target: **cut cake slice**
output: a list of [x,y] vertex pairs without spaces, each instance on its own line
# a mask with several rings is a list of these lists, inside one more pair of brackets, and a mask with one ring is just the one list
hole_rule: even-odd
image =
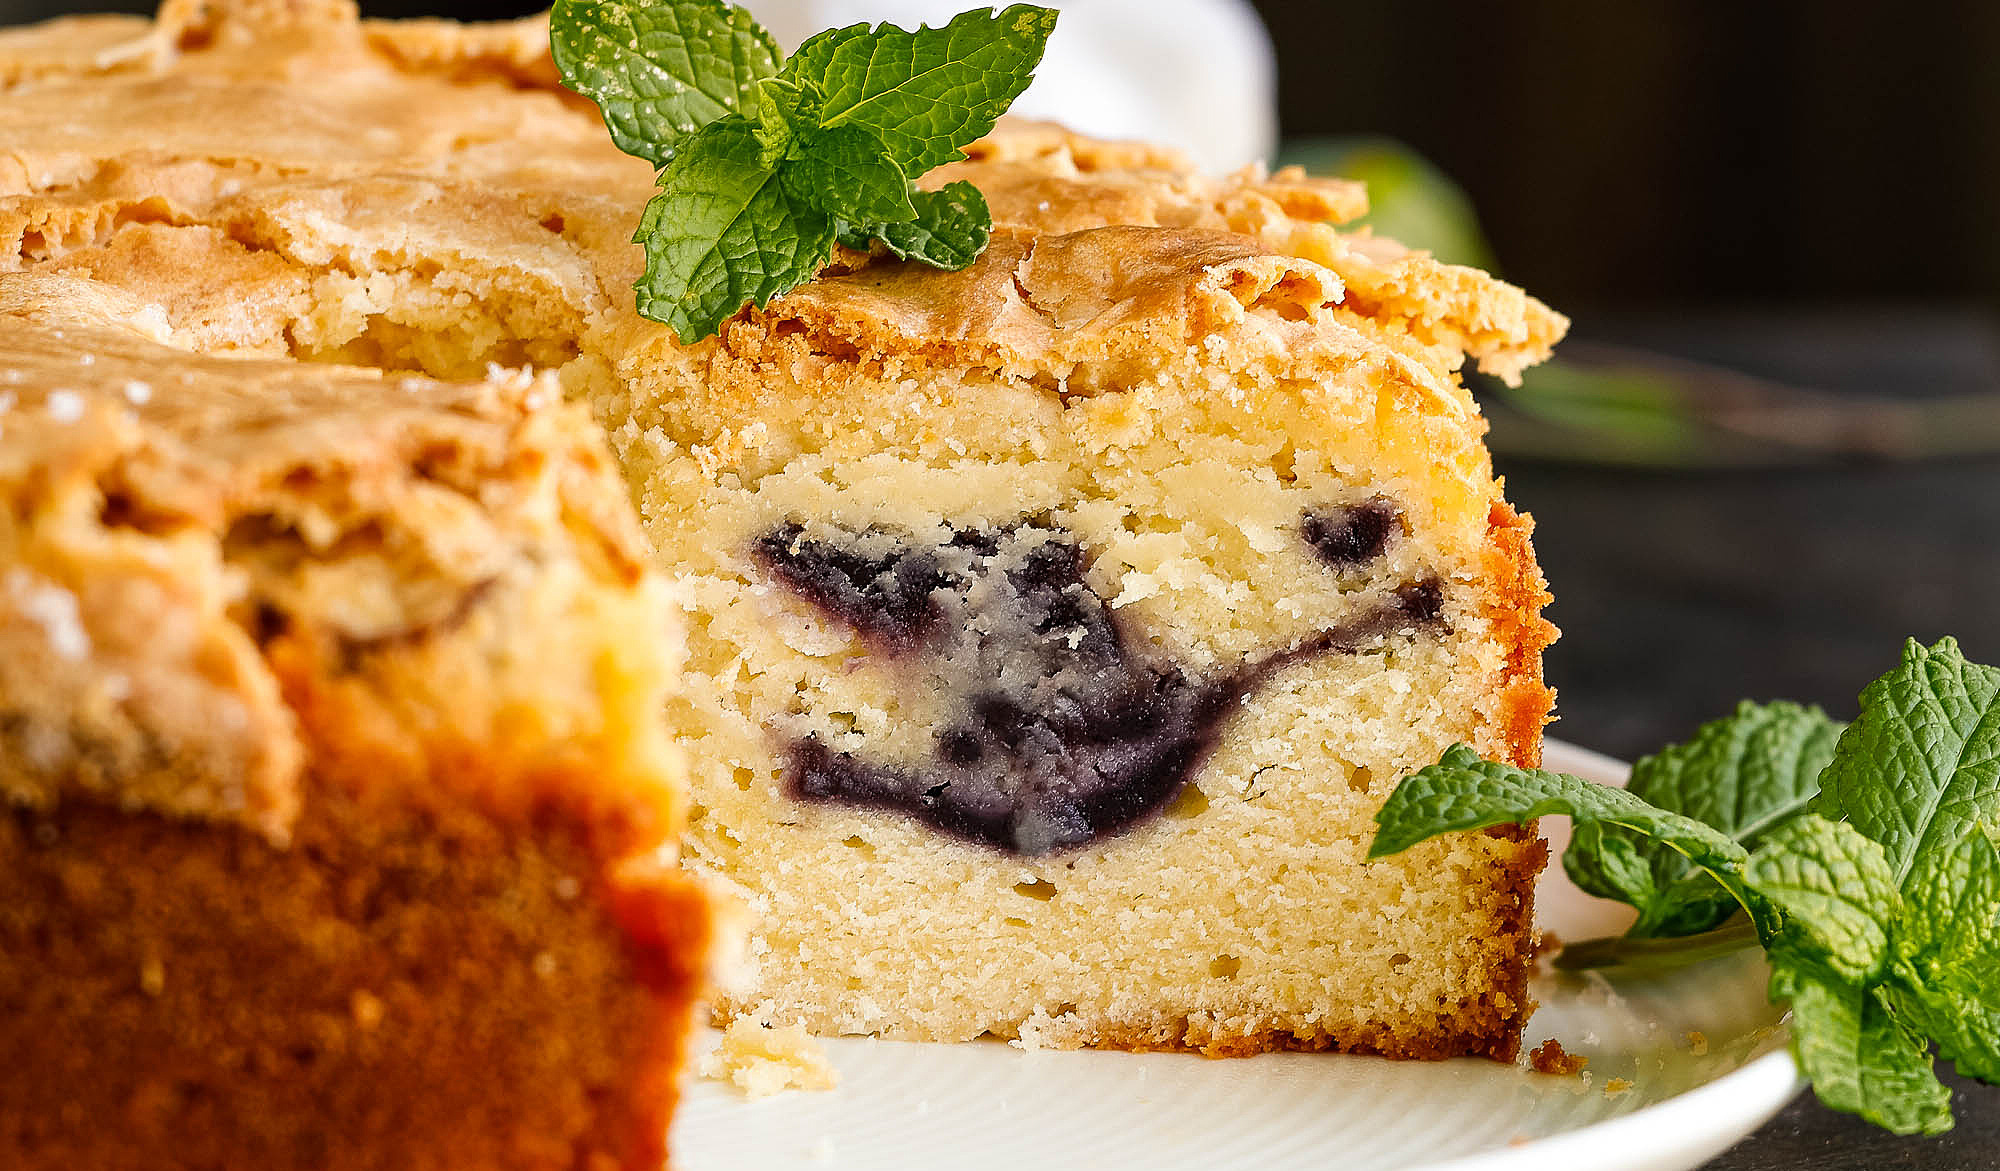
[[708,949],[709,904],[671,857],[685,802],[679,757],[658,722],[679,637],[596,428],[545,379],[459,385],[369,371],[197,356],[160,343],[171,331],[158,308],[68,277],[0,275],[0,907],[0,1165],[30,1171],[85,1167],[657,1171]]
[[1457,372],[1468,356],[1505,379],[1546,355],[1566,323],[1517,288],[1339,225],[1366,207],[1357,186],[1285,172],[1205,179],[1157,148],[1086,140],[1050,126],[1010,124],[924,183],[971,179],[995,209],[992,247],[960,274],[844,252],[819,279],[690,348],[634,313],[630,288],[643,260],[629,233],[652,182],[646,164],[615,154],[589,106],[556,90],[520,48],[521,30],[358,24],[345,4],[167,6],[130,32],[150,47],[60,68],[48,34],[27,38],[0,116],[16,172],[0,181],[0,264],[90,277],[147,299],[196,347],[465,375],[492,363],[549,365],[609,430],[661,568],[677,583],[690,626],[685,689],[666,709],[692,766],[688,865],[731,884],[755,910],[756,977],[720,997],[721,1015],[888,1036],[1242,1052],[1301,1046],[1427,1057],[1514,1053],[1527,1012],[1532,884],[1546,853],[1531,829],[1454,837],[1367,865],[1372,814],[1397,778],[1459,740],[1499,759],[1533,763],[1551,698],[1540,677],[1545,595],[1523,519],[1506,504],[1481,441],[1484,425]]
[[[1520,764],[1535,762],[1551,696],[1540,680],[1543,587],[1520,518],[1503,500],[1480,441],[1484,422],[1453,372],[1467,349],[1509,374],[1551,342],[1561,320],[1505,286],[1373,243],[1372,257],[1307,215],[1348,193],[1291,177],[1215,184],[1176,171],[1082,168],[1093,145],[1065,139],[1038,155],[1004,131],[946,174],[989,190],[999,225],[983,258],[958,274],[856,256],[691,349],[630,317],[590,344],[616,364],[591,395],[636,488],[647,532],[691,599],[688,688],[669,706],[693,764],[689,865],[733,883],[757,910],[759,981],[724,998],[723,1011],[837,1033],[1239,1053],[1303,1046],[1416,1057],[1514,1054],[1527,1012],[1532,886],[1546,853],[1531,831],[1456,837],[1384,862],[1364,863],[1373,814],[1397,779],[1458,741]],[[1375,302],[1349,301],[1341,267],[1373,283]]]

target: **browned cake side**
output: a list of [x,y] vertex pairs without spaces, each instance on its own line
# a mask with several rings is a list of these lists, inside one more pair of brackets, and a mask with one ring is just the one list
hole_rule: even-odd
[[452,385],[321,366],[201,359],[114,324],[147,315],[84,281],[0,276],[0,797],[0,1166],[23,1171],[204,1168],[603,1171],[660,1167],[690,1010],[702,983],[710,922],[706,899],[676,869],[669,844],[681,818],[679,763],[657,725],[674,637],[599,437],[544,384]]

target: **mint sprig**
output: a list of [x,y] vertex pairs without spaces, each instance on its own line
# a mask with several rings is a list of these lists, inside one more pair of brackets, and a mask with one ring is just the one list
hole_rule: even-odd
[[1793,1052],[1824,1102],[1902,1134],[1938,1134],[1952,1125],[1949,1091],[1935,1078],[1933,1048],[1971,1078],[2000,1081],[2000,789],[2000,670],[1967,662],[1953,639],[1928,647],[1907,643],[1901,665],[1862,692],[1860,716],[1828,746],[1838,727],[1812,708],[1749,705],[1635,767],[1632,790],[1614,790],[1562,774],[1483,761],[1462,745],[1402,781],[1380,812],[1371,858],[1393,853],[1432,836],[1565,812],[1578,830],[1564,864],[1586,889],[1634,904],[1647,928],[1620,948],[1589,942],[1571,950],[1630,961],[1672,959],[1675,947],[1665,936],[1713,927],[1710,901],[1744,911],[1754,936],[1727,928],[1684,936],[1687,951],[1706,954],[1731,934],[1763,944],[1772,970],[1771,997],[1791,1004]]
[[[1657,807],[1691,816],[1750,848],[1797,817],[1819,792],[1818,777],[1831,758],[1843,726],[1816,708],[1781,702],[1761,705],[1745,701],[1730,716],[1705,724],[1687,741],[1636,761],[1625,791]],[[1573,882],[1590,893],[1628,903],[1640,913],[1627,935],[1633,938],[1682,936],[1719,927],[1737,910],[1737,901],[1677,852],[1616,826],[1595,823],[1578,831],[1562,861]]]
[[962,157],[963,145],[987,133],[1031,80],[1057,19],[1054,10],[1028,5],[963,12],[940,29],[858,25],[815,35],[780,66],[774,42],[743,8],[716,0],[555,0],[550,45],[565,84],[597,103],[617,146],[660,167],[658,192],[646,208],[634,240],[646,246],[647,266],[636,287],[639,313],[670,326],[685,345],[710,335],[747,304],[759,306],[812,278],[830,260],[835,242],[863,251],[878,241],[897,258],[955,271],[974,262],[990,240],[991,212],[975,187],[961,181],[927,192],[913,182],[932,168]]

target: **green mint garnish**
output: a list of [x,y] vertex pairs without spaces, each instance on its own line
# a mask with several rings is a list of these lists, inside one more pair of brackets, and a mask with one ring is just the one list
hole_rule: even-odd
[[[1700,820],[1749,848],[1802,813],[1819,790],[1818,777],[1832,756],[1842,726],[1817,709],[1783,702],[1761,705],[1745,702],[1731,716],[1703,725],[1687,743],[1671,746],[1635,762],[1626,791],[1652,805]],[[1577,834],[1562,861],[1572,880],[1587,892],[1633,905],[1641,914],[1627,934],[1633,938],[1687,935],[1719,927],[1737,911],[1737,902],[1679,853],[1614,825],[1595,824]]]
[[670,162],[679,143],[722,116],[742,109],[760,80],[777,75],[780,55],[773,39],[744,9],[708,0],[657,0],[651,3],[628,3],[617,0],[561,0],[551,12],[551,51],[566,86],[597,104],[618,148],[661,167]]
[[786,64],[782,76],[823,94],[820,116],[823,126],[855,125],[873,132],[886,147],[890,159],[913,176],[962,157],[959,147],[987,133],[1031,79],[1057,18],[1054,10],[1016,4],[995,16],[990,10],[970,10],[955,17],[942,28],[909,32],[885,25],[871,31],[865,24],[824,32],[806,41]]
[[956,180],[935,191],[915,191],[911,197],[917,214],[908,221],[860,226],[843,223],[839,242],[858,251],[867,249],[871,238],[878,240],[895,256],[954,272],[971,264],[984,250],[990,238],[991,219],[984,197],[972,183]]
[[646,245],[647,266],[636,286],[638,312],[672,327],[685,343],[712,333],[745,303],[762,304],[808,279],[829,256],[834,236],[833,220],[825,211],[798,198],[777,171],[759,164],[755,126],[738,114],[711,123],[688,140],[659,178],[659,191],[644,209],[637,235]]
[[[1630,903],[1641,912],[1634,934],[1621,941],[1588,941],[1565,952],[1617,963],[1656,963],[1709,955],[1740,941],[1762,943],[1772,970],[1770,996],[1791,1006],[1794,1054],[1823,1101],[1901,1134],[1937,1134],[1952,1126],[1949,1091],[1933,1073],[1933,1047],[1968,1077],[2000,1082],[2000,677],[2000,670],[1966,662],[1953,639],[1928,648],[1909,642],[1900,666],[1863,691],[1859,718],[1843,731],[1818,711],[1787,704],[1749,705],[1635,766],[1631,788],[1621,792],[1562,774],[1483,761],[1462,744],[1402,781],[1379,813],[1371,858],[1395,853],[1431,836],[1564,812],[1577,822],[1565,867],[1585,889]],[[1744,926],[1713,927],[1738,909],[1747,914]]]
[[1860,716],[1842,738],[1839,751],[1822,778],[1816,810],[1845,817],[1882,844],[1900,881],[1921,858],[1950,848],[1984,824],[2000,824],[2000,669],[1968,663],[1948,638],[1932,649],[1908,643],[1898,668],[1868,686],[1861,695]]
[[1390,856],[1438,834],[1523,822],[1546,815],[1571,815],[1578,829],[1613,825],[1669,850],[1709,875],[1742,906],[1750,897],[1742,889],[1742,872],[1749,853],[1727,835],[1695,819],[1654,806],[1627,791],[1600,785],[1571,775],[1483,760],[1467,746],[1454,744],[1437,763],[1404,777],[1375,817],[1379,829],[1367,855],[1372,859]]
[[716,0],[555,0],[551,18],[551,49],[566,86],[596,102],[618,147],[659,167],[659,191],[646,208],[634,240],[646,246],[647,266],[636,287],[639,313],[670,326],[685,345],[712,334],[747,304],[759,306],[811,279],[831,257],[835,242],[863,251],[878,241],[897,258],[955,271],[975,261],[990,239],[991,216],[980,192],[962,180],[928,193],[913,181],[936,166],[960,159],[963,145],[987,133],[1031,80],[1056,21],[1054,10],[1027,5],[964,12],[939,29],[859,25],[815,35],[780,66],[774,43],[743,8]]

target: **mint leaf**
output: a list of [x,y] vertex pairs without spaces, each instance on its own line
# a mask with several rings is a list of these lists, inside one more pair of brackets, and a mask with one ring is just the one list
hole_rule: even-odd
[[1378,833],[1367,854],[1372,859],[1391,855],[1438,834],[1526,821],[1550,814],[1569,814],[1580,827],[1601,823],[1623,826],[1678,852],[1715,877],[1723,888],[1746,907],[1755,907],[1754,898],[1742,885],[1741,870],[1749,855],[1738,842],[1699,821],[1655,807],[1625,791],[1564,774],[1483,760],[1462,743],[1447,750],[1439,761],[1403,779],[1376,815]]
[[1773,944],[1808,951],[1842,980],[1869,984],[1879,979],[1890,957],[1890,929],[1903,913],[1903,900],[1882,848],[1849,825],[1808,814],[1773,832],[1744,867],[1743,880],[1764,900],[1785,914],[1783,931],[1791,942]]
[[780,69],[773,40],[743,8],[718,0],[556,0],[551,17],[551,50],[566,86],[596,102],[617,146],[660,167],[659,191],[647,205],[634,240],[646,246],[647,269],[636,285],[639,314],[671,326],[684,345],[706,337],[746,304],[759,305],[807,280],[830,258],[835,239],[863,250],[878,238],[898,257],[956,271],[972,263],[990,240],[991,217],[982,195],[963,181],[924,193],[912,181],[934,166],[963,156],[959,147],[986,132],[1032,79],[1058,15],[1050,9],[1026,5],[964,12],[940,29],[857,25],[815,36]]
[[1824,1102],[1901,1133],[1936,1134],[1951,1127],[1950,1093],[1934,1076],[1932,1046],[1970,1077],[2000,1082],[2000,755],[2000,670],[1968,663],[1951,639],[1929,648],[1909,642],[1899,666],[1864,690],[1861,717],[1834,741],[1812,797],[1814,763],[1827,758],[1836,727],[1817,711],[1783,704],[1748,706],[1637,766],[1634,793],[1594,786],[1575,777],[1481,761],[1461,744],[1401,783],[1380,812],[1371,858],[1398,851],[1432,834],[1570,812],[1578,827],[1567,865],[1581,885],[1632,902],[1659,927],[1705,915],[1701,904],[1726,900],[1750,911],[1749,923],[1667,940],[1633,935],[1566,948],[1558,964],[1681,962],[1758,940],[1768,953],[1773,1001],[1790,1001],[1794,1052]]
[[904,172],[887,157],[882,142],[871,132],[855,124],[813,129],[799,136],[783,170],[783,179],[794,198],[813,204],[842,221],[881,223],[914,220],[918,214],[911,197],[913,187]]
[[[1799,815],[1818,791],[1818,776],[1830,759],[1842,727],[1817,708],[1782,702],[1760,705],[1744,701],[1731,716],[1704,724],[1689,740],[1637,761],[1626,790],[1655,806],[1700,820],[1752,849],[1768,833]],[[1623,828],[1599,825],[1578,833],[1563,860],[1572,880],[1591,893],[1629,903],[1640,912],[1628,934],[1637,937],[1687,935],[1715,928],[1736,912],[1737,902],[1678,852],[1644,840]]]
[[1896,941],[1895,980],[1890,1000],[1905,1019],[1939,1042],[1940,1051],[1965,1074],[1989,1082],[2000,1081],[2000,854],[1988,832],[1966,836],[1953,851],[1935,851],[1922,857],[1905,884],[1904,895],[1911,908]]
[[550,17],[550,49],[565,86],[596,103],[618,149],[663,167],[686,138],[723,115],[744,110],[757,80],[778,74],[778,52],[774,41],[743,8],[713,0],[555,0]]
[[713,122],[688,141],[660,176],[660,190],[647,206],[635,239],[646,246],[647,266],[637,285],[639,313],[670,326],[684,345],[711,334],[747,303],[759,306],[811,278],[830,253],[833,241],[832,217],[788,193],[776,171],[761,164],[754,125],[738,114]]
[[973,263],[986,247],[991,235],[991,215],[982,194],[969,182],[955,181],[934,192],[913,190],[911,194],[916,214],[910,221],[861,225],[842,223],[840,243],[861,252],[868,249],[871,238],[880,239],[890,252],[900,259],[913,260],[948,271],[959,271]]
[[1863,690],[1860,715],[1840,740],[1833,760],[1821,779],[1823,792],[1813,808],[1831,817],[1843,817],[1867,836],[1881,843],[1899,883],[1931,851],[1951,852],[1982,823],[2000,823],[2000,670],[1967,662],[1954,639],[1946,638],[1927,649],[1911,639],[1904,648],[1901,665]]
[[1817,1096],[1830,1107],[1855,1114],[1898,1134],[1939,1134],[1951,1129],[1950,1091],[1936,1079],[1928,1044],[1894,1016],[1873,991],[1853,985],[1805,964],[1774,959],[1771,999],[1789,1000],[1793,1019],[1793,1050],[1803,1072],[1810,1078]]
[[996,15],[989,10],[965,11],[937,30],[923,26],[912,33],[887,25],[871,30],[864,24],[820,34],[806,41],[784,66],[783,78],[810,84],[826,97],[821,114],[823,126],[855,125],[873,131],[887,146],[890,158],[911,177],[962,157],[961,145],[990,131],[998,118],[1031,81],[1057,19],[1055,10],[1016,4]]
[[775,78],[765,78],[756,85],[752,99],[754,132],[760,147],[759,156],[761,165],[774,169],[790,153],[802,127],[808,129],[816,124],[805,108],[816,103],[816,96],[791,83]]

